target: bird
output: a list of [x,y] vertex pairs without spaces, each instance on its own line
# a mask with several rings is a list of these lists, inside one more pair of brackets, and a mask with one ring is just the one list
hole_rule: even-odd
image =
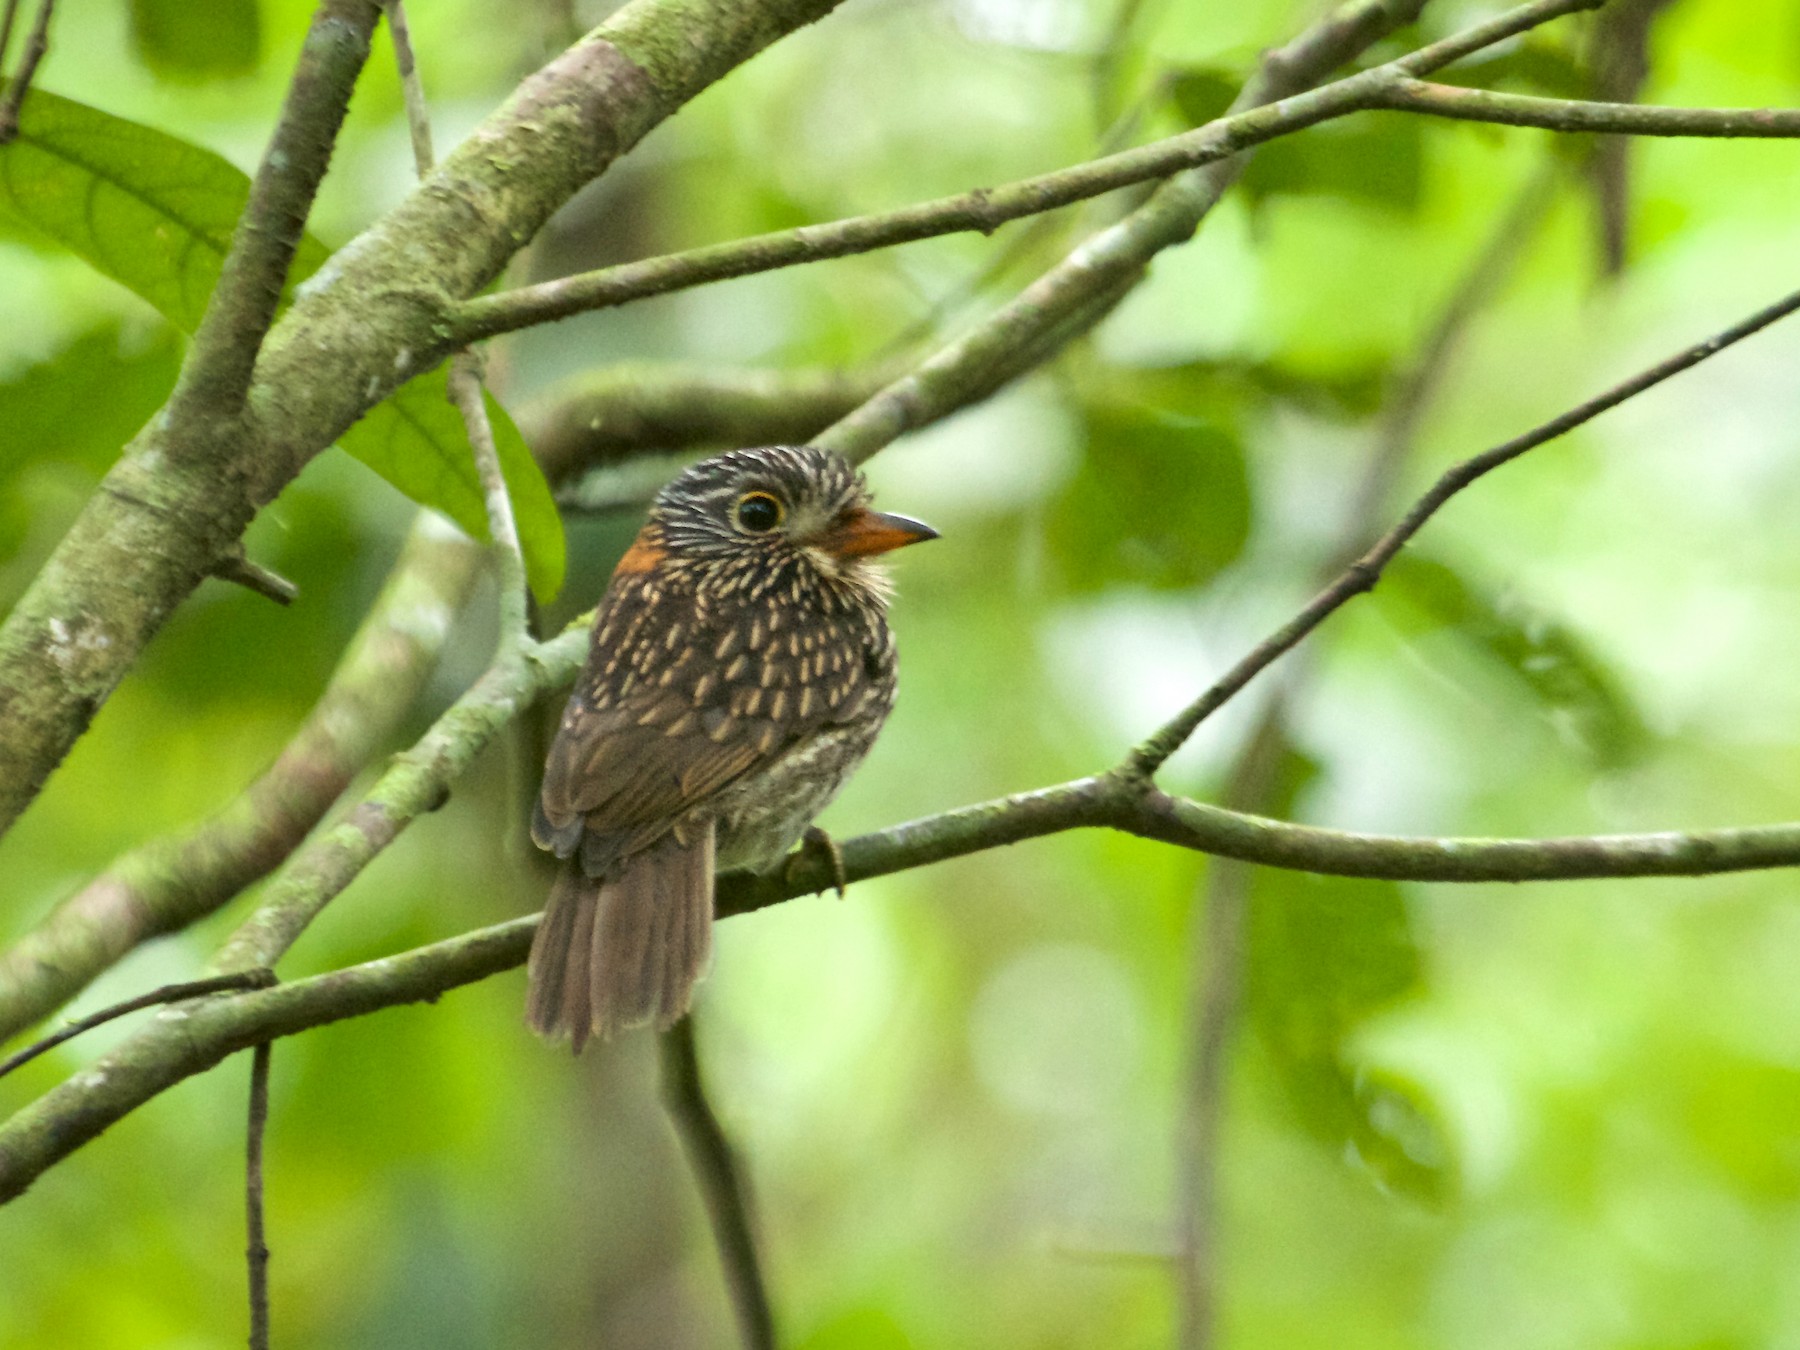
[[593,622],[590,649],[550,747],[531,825],[534,842],[561,860],[528,961],[527,1024],[546,1038],[568,1037],[573,1049],[647,1022],[664,1031],[685,1015],[710,960],[714,873],[743,867],[765,872],[780,863],[866,755],[895,703],[897,648],[886,618],[891,588],[878,556],[938,535],[917,519],[874,511],[866,479],[837,452],[804,444],[732,450],[688,466],[655,496],[645,523],[616,565]]

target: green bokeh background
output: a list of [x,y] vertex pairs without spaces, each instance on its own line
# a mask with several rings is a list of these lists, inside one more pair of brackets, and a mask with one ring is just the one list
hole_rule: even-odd
[[[1553,414],[1795,285],[1800,150],[1784,143],[1643,142],[1634,149],[1630,267],[1603,279],[1581,148],[1543,134],[1374,116],[1286,142],[1100,329],[1052,369],[881,454],[869,471],[884,506],[931,519],[945,539],[897,558],[903,696],[881,744],[823,823],[840,836],[1104,767],[1297,606],[1336,541],[1386,405],[1441,305],[1519,191],[1558,159],[1559,188],[1430,407],[1401,488]],[[1791,873],[1692,880],[1450,888],[1263,876],[1252,891],[1245,1016],[1231,1061],[1220,1173],[1221,1343],[1233,1347],[1666,1348],[1800,1345],[1800,920]],[[1141,841],[1088,832],[1020,845],[726,922],[699,1009],[705,1069],[752,1175],[785,1344],[801,1347],[1126,1347],[1167,1345],[1175,1330],[1173,1244],[1205,860]],[[1487,480],[1436,519],[1389,584],[1333,620],[1314,646],[1277,807],[1314,823],[1415,833],[1546,834],[1740,825],[1800,817],[1799,329],[1776,329]],[[573,1063],[523,1032],[519,973],[278,1046],[268,1174],[276,1343],[354,1348],[728,1344],[731,1322],[701,1207],[656,1099],[652,1047],[642,1034]],[[1088,158],[1124,114],[1133,139],[1175,130],[1317,12],[1311,4],[1088,0],[856,0],[706,92],[554,223],[515,279],[890,206]],[[396,553],[412,508],[359,463],[324,455],[256,523],[250,550],[303,588],[290,611],[211,582],[179,611],[0,853],[0,939],[15,936],[122,850],[218,807],[270,760],[312,702]],[[219,1347],[243,1341],[243,1056],[139,1110],[0,1211],[0,1347]],[[624,358],[781,368],[869,360],[928,318],[950,335],[1116,210],[1113,202],[1030,225],[719,285],[540,330],[499,345],[495,383],[521,409],[563,377]],[[76,260],[0,241],[0,604],[11,604],[173,374],[180,342],[145,306]],[[63,0],[42,86],[254,164],[310,11],[300,0]],[[291,977],[381,955],[534,909],[544,882],[520,844],[518,785],[499,747],[318,921],[282,968]],[[1656,26],[1647,98],[1668,104],[1791,105],[1800,91],[1800,7],[1787,0],[1676,0]],[[411,15],[441,146],[461,136],[570,31],[568,6],[440,0]],[[408,190],[411,163],[385,36],[380,37],[312,226],[338,244]],[[189,933],[149,945],[82,997],[81,1010],[196,972],[248,900]],[[1257,714],[1254,695],[1209,725],[1166,774],[1171,788],[1213,797]],[[565,613],[592,602],[634,523],[619,516],[573,522]],[[484,594],[408,730],[416,735],[481,666],[493,632]],[[1568,21],[1504,55],[1532,89],[1579,70],[1583,29]],[[4,1110],[87,1065],[129,1029],[101,1029],[1,1084]],[[1488,11],[1437,0],[1425,37]],[[972,284],[1010,246],[999,290]]]

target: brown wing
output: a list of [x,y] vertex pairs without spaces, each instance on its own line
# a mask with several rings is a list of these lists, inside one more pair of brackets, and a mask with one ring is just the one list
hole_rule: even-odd
[[774,759],[793,742],[834,721],[853,719],[880,691],[894,658],[885,624],[851,609],[811,613],[782,603],[790,593],[774,578],[758,589],[708,597],[686,575],[664,571],[618,572],[596,619],[592,650],[549,753],[532,833],[539,844],[565,858],[580,848],[582,868],[590,876],[607,876],[621,860],[648,847],[671,830],[684,838],[684,817],[735,780]]

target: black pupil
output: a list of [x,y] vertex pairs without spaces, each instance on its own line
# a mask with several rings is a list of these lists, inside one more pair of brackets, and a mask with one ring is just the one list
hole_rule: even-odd
[[764,532],[774,528],[779,523],[780,513],[778,504],[769,496],[759,494],[749,496],[742,500],[737,509],[737,519],[746,529],[756,532]]

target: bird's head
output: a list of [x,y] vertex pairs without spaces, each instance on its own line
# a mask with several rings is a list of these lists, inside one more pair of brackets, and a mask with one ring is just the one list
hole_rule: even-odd
[[745,579],[812,574],[828,580],[874,581],[870,558],[938,534],[916,519],[873,511],[865,480],[839,453],[810,446],[777,446],[732,451],[691,465],[658,493],[649,519],[670,558],[712,572],[727,583],[741,569]]

